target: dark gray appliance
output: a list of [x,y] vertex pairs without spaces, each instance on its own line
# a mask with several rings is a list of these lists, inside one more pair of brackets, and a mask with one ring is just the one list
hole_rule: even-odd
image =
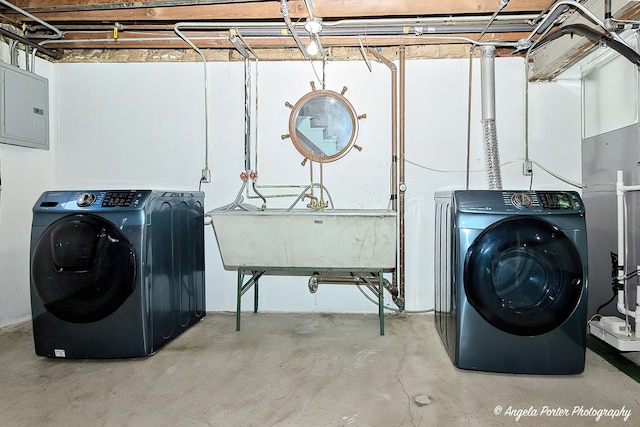
[[204,235],[203,193],[142,190],[104,191],[50,191],[43,193],[34,205],[31,238],[31,299],[35,352],[42,356],[68,358],[119,358],[148,356],[205,316]]
[[586,340],[587,282],[587,247],[584,208],[578,193],[563,191],[529,191],[469,190],[436,193],[436,252],[435,274],[436,306],[435,323],[444,345],[456,368],[495,372],[537,374],[575,374],[584,371]]

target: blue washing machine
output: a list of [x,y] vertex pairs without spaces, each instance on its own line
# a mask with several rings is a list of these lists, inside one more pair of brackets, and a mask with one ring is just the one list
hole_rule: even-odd
[[435,199],[436,212],[435,283],[436,303],[435,324],[444,345],[455,366],[462,369],[496,372],[532,374],[577,374],[584,370],[586,344],[587,300],[587,248],[584,206],[577,192],[561,191],[529,191],[468,190],[437,193]]
[[203,193],[142,190],[117,191],[49,191],[42,194],[33,207],[30,260],[31,302],[36,355],[64,358],[122,358],[148,356],[205,316],[204,245]]

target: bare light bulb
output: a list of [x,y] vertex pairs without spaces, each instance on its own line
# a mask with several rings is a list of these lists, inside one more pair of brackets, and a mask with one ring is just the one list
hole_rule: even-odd
[[308,54],[312,56],[315,56],[318,52],[318,46],[315,40],[316,39],[311,38],[310,43],[308,44],[306,49]]

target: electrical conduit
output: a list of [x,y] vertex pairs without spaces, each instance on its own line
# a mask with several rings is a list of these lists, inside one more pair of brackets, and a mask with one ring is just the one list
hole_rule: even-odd
[[174,32],[192,48],[198,53],[202,60],[203,65],[204,87],[204,110],[205,152],[205,160],[200,182],[211,182],[211,175],[209,165],[209,116],[208,112],[209,98],[209,91],[207,65],[207,61],[203,52],[188,38],[179,29],[184,27],[191,28],[195,28],[202,27],[203,24],[184,22],[180,23],[176,23],[174,27]]

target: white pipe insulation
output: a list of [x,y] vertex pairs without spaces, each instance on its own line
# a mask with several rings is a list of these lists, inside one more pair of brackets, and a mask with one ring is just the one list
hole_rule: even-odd
[[481,61],[481,85],[482,107],[482,121],[484,145],[486,175],[489,188],[493,190],[502,190],[502,185],[499,154],[497,138],[495,106],[495,46],[489,45],[481,47],[482,56]]

